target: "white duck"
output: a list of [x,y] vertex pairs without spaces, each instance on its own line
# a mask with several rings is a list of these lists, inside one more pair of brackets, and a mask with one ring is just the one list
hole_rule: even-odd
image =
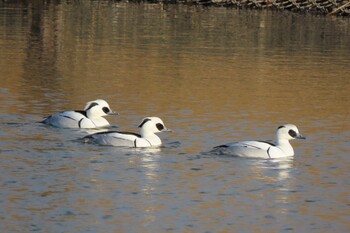
[[117,115],[118,113],[113,112],[106,101],[101,99],[98,99],[93,101],[87,102],[86,106],[85,106],[84,110],[80,110],[64,111],[50,116],[43,119],[41,122],[42,123],[50,125],[61,128],[98,128],[110,126],[109,122],[103,117],[109,115]]
[[172,130],[167,129],[161,119],[157,117],[148,117],[144,118],[138,127],[140,128],[140,134],[127,132],[109,131],[105,132],[101,132],[89,135],[83,138],[83,142],[91,142],[96,143],[100,145],[106,145],[126,147],[149,147],[160,146],[162,143],[160,138],[155,134],[161,132],[170,131]]
[[289,141],[293,139],[306,139],[299,132],[297,127],[292,124],[287,124],[277,128],[276,135],[276,140],[275,144],[269,142],[263,141],[249,141],[235,142],[222,145],[213,148],[213,149],[210,153],[221,155],[228,155],[241,157],[260,158],[266,158],[264,159],[273,158],[279,158],[283,157],[294,156],[294,151]]

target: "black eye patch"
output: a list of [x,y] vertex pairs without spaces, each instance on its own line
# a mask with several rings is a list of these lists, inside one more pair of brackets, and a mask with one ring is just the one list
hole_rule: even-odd
[[164,127],[161,123],[157,123],[156,126],[159,131],[161,131],[165,128]]
[[97,102],[92,102],[94,103],[91,103],[87,109],[84,111],[86,111],[99,104],[95,103]]
[[297,135],[297,133],[293,130],[289,130],[288,133],[291,137],[295,138]]
[[111,110],[107,107],[103,107],[102,109],[104,113],[108,114],[110,111]]
[[142,128],[141,127],[147,122],[152,120],[148,118],[147,118],[145,119],[144,119],[138,127]]

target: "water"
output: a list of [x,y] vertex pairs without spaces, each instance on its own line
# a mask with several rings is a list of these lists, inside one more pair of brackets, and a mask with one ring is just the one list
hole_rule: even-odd
[[[15,232],[348,232],[350,228],[349,164],[350,140],[349,112],[350,68],[350,19],[303,15],[283,12],[191,7],[174,5],[113,3],[109,1],[70,2],[16,4],[5,2],[0,3],[0,167],[1,171],[0,214],[0,232]],[[161,134],[164,144],[161,148],[147,149],[124,149],[81,144],[74,140],[89,133],[82,130],[64,130],[44,126],[36,122],[57,111],[83,108],[86,102],[98,98],[106,99],[119,116],[107,117],[115,129],[137,131],[137,125],[144,116],[159,116],[174,132]],[[297,156],[291,159],[277,160],[245,159],[202,155],[212,147],[227,142],[250,139],[273,139],[275,128],[284,123],[295,123],[308,140],[292,141]]]

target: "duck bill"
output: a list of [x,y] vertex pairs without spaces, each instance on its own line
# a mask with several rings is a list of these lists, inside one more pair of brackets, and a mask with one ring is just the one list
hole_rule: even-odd
[[168,128],[164,128],[163,130],[162,128],[162,132],[172,132],[174,131]]
[[305,139],[307,138],[302,135],[300,133],[299,136],[298,134],[296,138],[299,139]]
[[119,115],[119,113],[117,112],[109,112],[108,115]]

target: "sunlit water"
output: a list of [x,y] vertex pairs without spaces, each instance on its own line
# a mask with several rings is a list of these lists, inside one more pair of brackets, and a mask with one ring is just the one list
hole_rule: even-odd
[[[350,92],[350,20],[345,18],[332,18],[268,11],[189,7],[177,5],[141,4],[137,5],[97,1],[82,2],[22,5],[0,2],[0,186],[0,232],[225,232],[348,232],[350,228],[350,183],[349,179],[350,129],[349,120]],[[159,116],[173,132],[160,134],[164,144],[161,148],[139,149],[104,147],[79,143],[75,140],[89,133],[83,130],[58,129],[36,123],[46,116],[61,110],[82,109],[86,102],[98,98],[104,98],[120,116],[107,117],[116,130],[137,131],[137,125],[144,116]],[[295,158],[280,160],[262,160],[212,156],[203,153],[220,144],[233,141],[251,139],[273,139],[276,127],[286,123],[295,123],[308,140],[292,142],[296,153]]]

